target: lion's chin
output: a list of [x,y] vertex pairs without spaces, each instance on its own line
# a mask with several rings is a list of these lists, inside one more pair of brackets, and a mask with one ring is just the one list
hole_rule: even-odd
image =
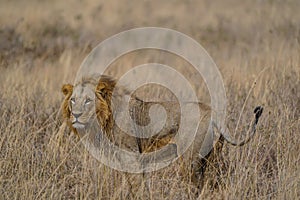
[[77,129],[81,129],[85,128],[85,125],[81,123],[77,122],[76,122],[72,124],[73,127]]

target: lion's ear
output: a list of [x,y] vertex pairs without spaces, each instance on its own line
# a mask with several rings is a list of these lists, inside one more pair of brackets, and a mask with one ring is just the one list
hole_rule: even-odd
[[107,92],[107,88],[108,89],[106,84],[102,82],[100,82],[97,86],[95,92],[97,97],[99,98],[99,95],[103,97],[101,98],[104,98]]
[[95,91],[97,98],[99,98],[110,99],[112,95],[113,90],[116,84],[115,80],[110,77],[106,76],[103,75],[100,79],[97,86],[96,87]]
[[62,91],[65,96],[73,92],[73,85],[69,84],[64,84],[62,87]]

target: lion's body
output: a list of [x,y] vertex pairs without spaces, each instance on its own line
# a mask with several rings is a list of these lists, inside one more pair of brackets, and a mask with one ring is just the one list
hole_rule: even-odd
[[[101,95],[96,95],[94,100],[96,104],[92,106],[96,108],[96,111],[90,109],[90,112],[95,112],[99,123],[103,132],[110,141],[121,147],[130,148],[130,150],[139,151],[140,153],[156,151],[171,142],[178,131],[180,122],[180,108],[177,102],[145,102],[135,98],[130,105],[132,119],[139,125],[147,125],[150,119],[148,115],[150,107],[153,105],[158,104],[164,107],[167,112],[167,120],[165,125],[158,135],[148,138],[138,138],[139,142],[136,137],[129,135],[122,131],[114,121],[112,111],[117,105],[110,105],[114,83],[108,78],[102,80],[95,86],[95,79],[86,79],[74,87],[84,84],[86,87],[88,81],[89,83],[98,90],[105,88],[105,98]],[[62,107],[63,116],[69,127],[76,135],[79,135],[78,130],[73,127],[71,120],[70,99],[75,89],[69,85],[64,87],[71,92],[67,94],[63,102]],[[204,137],[208,127],[210,117],[210,106],[201,103],[197,103],[202,117],[200,124],[199,130],[204,130],[203,134]],[[80,93],[75,96],[86,96],[82,93]],[[121,95],[127,95],[124,89]],[[80,92],[84,92],[84,89],[79,89]],[[203,137],[199,142],[200,144],[203,139]],[[199,144],[198,151],[201,145]],[[88,116],[92,116],[90,113]],[[86,124],[86,121],[82,122]],[[136,143],[140,142],[140,144]]]
[[[70,85],[64,85],[62,90],[65,95],[64,101],[62,105],[62,111],[65,122],[74,133],[82,138],[85,137],[86,132],[83,130],[88,126],[96,127],[98,122],[102,135],[115,145],[123,149],[141,153],[154,152],[173,142],[180,125],[180,108],[177,102],[146,102],[134,97],[130,103],[130,117],[140,126],[149,124],[149,110],[152,105],[159,104],[166,110],[167,118],[164,126],[159,134],[146,138],[135,137],[127,134],[119,128],[114,119],[114,114],[118,114],[118,101],[121,101],[118,96],[127,95],[129,94],[127,90],[123,88],[116,92],[115,101],[111,103],[114,88],[116,84],[114,80],[106,76],[102,76],[100,79],[94,78],[84,79],[79,83],[74,86]],[[188,180],[193,180],[193,182],[199,182],[199,177],[196,175],[198,170],[203,167],[205,156],[210,154],[214,144],[217,140],[215,136],[213,128],[210,124],[211,116],[211,108],[207,105],[195,102],[194,104],[198,104],[200,115],[200,121],[198,129],[192,144],[189,148],[179,160],[185,160],[180,163],[189,163],[183,167],[191,169]],[[96,140],[97,136],[91,134],[86,142],[86,146]],[[185,146],[186,139],[174,142],[178,146]],[[257,121],[253,126],[254,133]],[[101,142],[93,146],[101,145]],[[261,113],[255,118],[258,119]],[[137,128],[135,132],[140,132]],[[212,129],[207,132],[208,128]],[[238,144],[230,142],[233,144],[238,145]],[[78,117],[73,117],[77,115]]]

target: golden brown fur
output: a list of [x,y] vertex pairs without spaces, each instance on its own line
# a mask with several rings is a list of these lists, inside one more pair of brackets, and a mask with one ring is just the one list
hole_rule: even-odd
[[70,84],[66,84],[62,86],[62,91],[65,96],[64,100],[62,104],[62,115],[68,126],[78,137],[79,135],[77,131],[72,125],[71,118],[70,98],[73,92],[73,88],[79,85],[91,84],[94,88],[96,85],[95,92],[96,112],[97,118],[102,128],[109,138],[111,138],[110,133],[111,135],[112,123],[111,104],[109,103],[111,100],[113,88],[115,84],[113,80],[106,76],[102,76],[101,80],[96,80],[96,78],[92,77],[89,78],[83,77],[81,81],[74,86]]
[[76,129],[73,127],[71,121],[70,122],[71,111],[69,107],[69,103],[73,90],[73,85],[69,84],[64,84],[62,88],[62,91],[65,96],[65,98],[63,102],[61,107],[62,111],[62,113],[63,117],[66,122],[68,127],[78,136],[79,136]]
[[[130,105],[131,117],[137,124],[146,125],[149,120],[149,108],[154,104],[159,104],[165,108],[167,113],[167,118],[166,123],[160,133],[149,138],[140,138],[127,135],[118,129],[114,121],[112,111],[114,110],[114,106],[111,102],[116,83],[113,79],[107,76],[102,76],[98,81],[94,78],[83,78],[82,81],[74,86],[67,84],[62,87],[62,91],[65,96],[62,106],[63,116],[68,126],[75,134],[79,136],[78,132],[72,123],[72,105],[70,102],[72,95],[78,93],[78,88],[80,87],[85,88],[88,84],[92,89],[93,87],[94,99],[93,103],[95,104],[88,112],[96,113],[96,116],[102,130],[103,134],[105,134],[110,141],[122,148],[128,148],[131,150],[143,153],[155,151],[165,146],[169,143],[174,143],[173,139],[178,131],[180,122],[180,108],[177,102],[145,102],[135,97],[133,97]],[[190,176],[191,180],[197,185],[202,184],[199,177],[203,175],[208,157],[211,153],[212,147],[215,142],[213,130],[209,131],[210,135],[208,138],[206,132],[210,123],[211,110],[209,106],[201,103],[196,103],[199,107],[201,115],[199,128],[195,138],[188,152],[189,156],[185,156],[183,163],[192,163],[192,166],[186,166],[192,170]],[[241,143],[233,142],[230,137],[221,133],[221,142],[218,151],[221,151],[224,139],[234,145],[242,145],[249,141],[249,138],[253,136],[255,129],[257,123],[262,111],[262,108],[258,108],[259,112],[255,112],[255,123],[252,124],[252,132],[250,136]],[[78,97],[83,98],[85,93],[80,92]],[[122,89],[123,94],[129,94],[126,89]],[[180,145],[185,144],[185,141],[179,141]],[[205,156],[203,157],[199,156],[199,152]]]
[[[79,135],[76,129],[72,126],[72,122],[70,120],[71,115],[70,100],[73,92],[73,88],[79,85],[90,84],[94,86],[97,83],[95,90],[95,105],[97,118],[104,133],[113,143],[114,138],[113,131],[114,122],[112,112],[113,106],[111,103],[112,97],[112,93],[116,84],[114,80],[107,76],[101,76],[98,82],[98,84],[95,80],[95,78],[84,78],[78,83],[74,87],[70,84],[66,84],[62,86],[62,91],[65,96],[65,98],[62,104],[62,112],[64,120],[66,121],[69,128],[78,136]],[[148,139],[136,139],[140,141],[139,147],[141,152],[151,152],[161,148],[170,142],[172,138],[176,133],[176,128],[165,127],[165,129],[170,128],[169,134],[161,136],[159,135],[152,137]],[[138,99],[134,99],[133,107],[137,109],[135,114],[136,118],[141,124],[147,121],[147,116],[141,116],[140,112],[142,108],[145,113],[149,110],[149,108],[153,103],[149,102],[147,103],[142,101]],[[166,130],[162,131],[166,133]],[[127,92],[125,89],[125,93]]]

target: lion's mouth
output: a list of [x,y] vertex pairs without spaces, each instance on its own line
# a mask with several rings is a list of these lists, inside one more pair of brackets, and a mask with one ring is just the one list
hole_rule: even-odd
[[77,120],[73,122],[72,121],[72,125],[74,128],[81,129],[85,127],[85,124],[82,123]]

